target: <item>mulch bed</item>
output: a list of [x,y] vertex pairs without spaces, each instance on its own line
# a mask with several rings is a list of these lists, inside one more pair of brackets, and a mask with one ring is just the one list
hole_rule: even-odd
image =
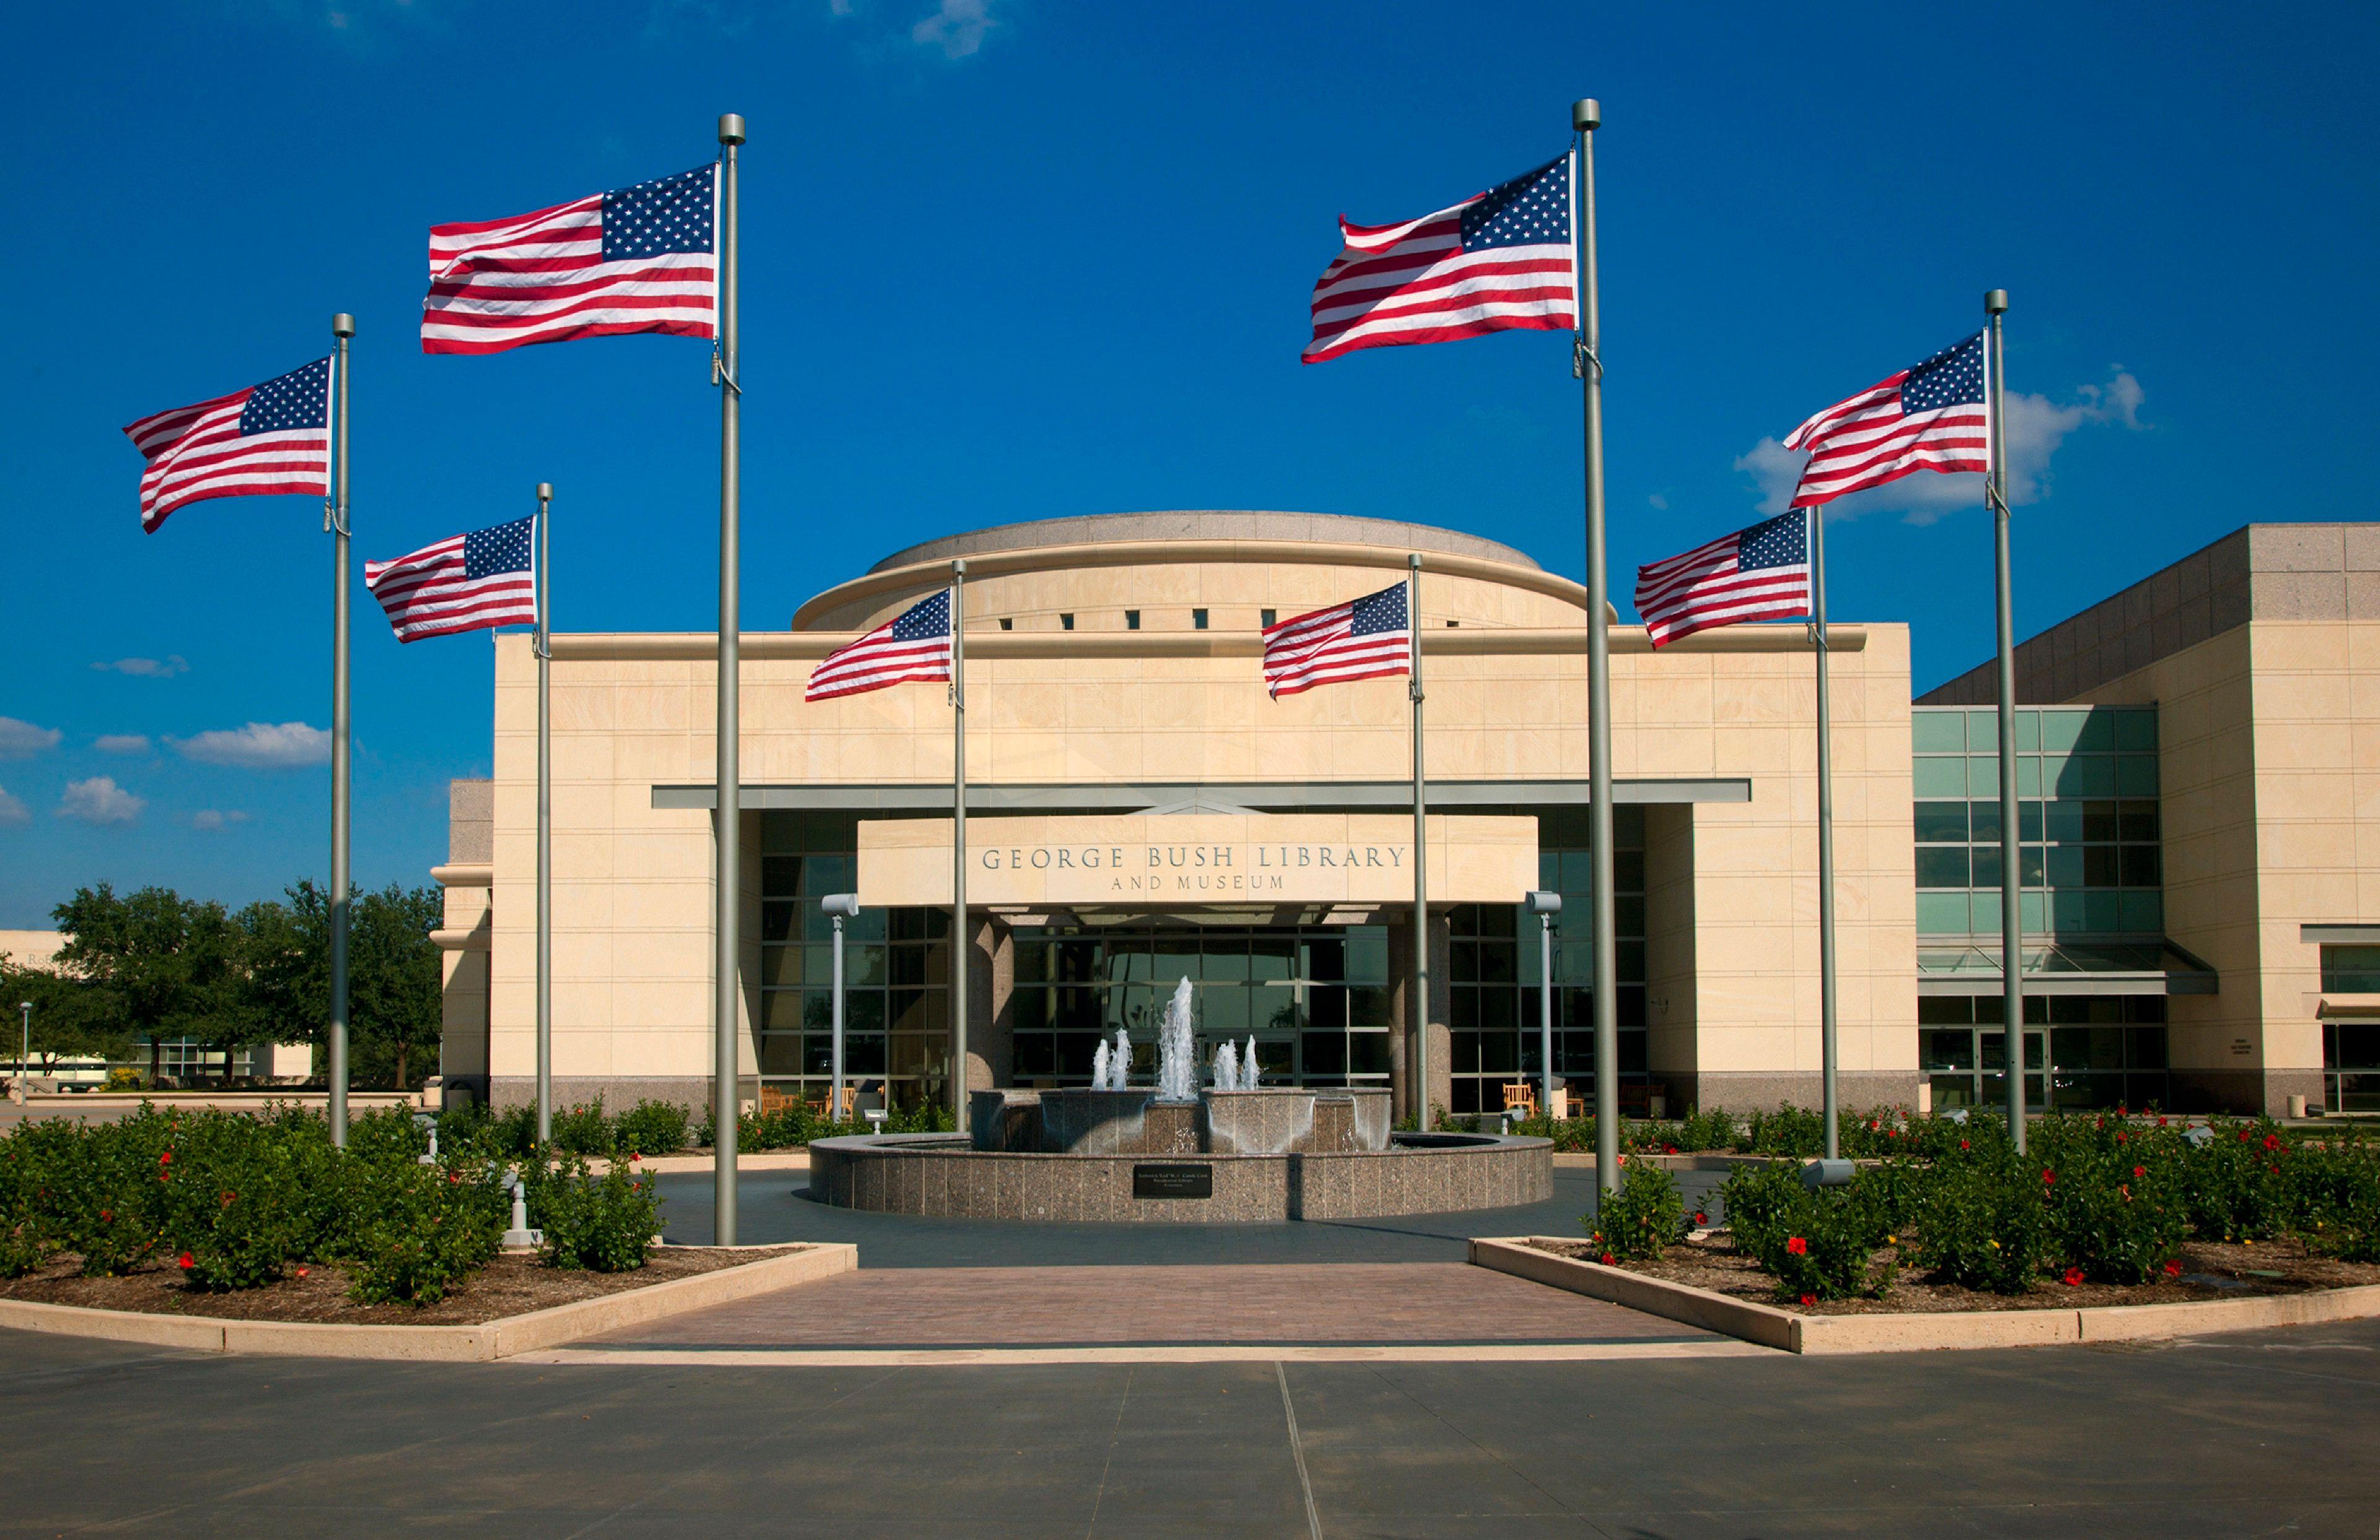
[[361,1325],[471,1325],[653,1285],[806,1249],[792,1245],[768,1248],[659,1247],[642,1269],[611,1274],[546,1268],[530,1254],[504,1254],[432,1304],[357,1304],[346,1297],[351,1279],[342,1267],[310,1264],[302,1279],[294,1268],[278,1282],[251,1290],[215,1293],[188,1288],[171,1259],[157,1260],[125,1277],[80,1277],[80,1258],[67,1253],[35,1273],[0,1282],[0,1298],[134,1312],[248,1320]]
[[[2183,1278],[2141,1285],[2036,1283],[2026,1294],[2004,1295],[1928,1281],[1924,1275],[1902,1271],[1879,1296],[1803,1304],[1777,1297],[1775,1279],[1718,1232],[1671,1245],[1658,1259],[1618,1264],[1628,1270],[1738,1299],[1812,1316],[1998,1311],[2203,1302],[2380,1283],[2380,1266],[2342,1262],[2310,1253],[2295,1239],[2240,1244],[2192,1242],[2180,1247]],[[1580,1260],[1599,1261],[1600,1249],[1583,1242],[1538,1240],[1536,1248]],[[1875,1253],[1876,1263],[1898,1259],[1896,1248]]]

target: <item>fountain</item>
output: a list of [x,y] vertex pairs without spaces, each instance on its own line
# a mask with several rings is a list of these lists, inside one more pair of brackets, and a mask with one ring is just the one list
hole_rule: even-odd
[[816,1141],[811,1146],[811,1196],[831,1205],[918,1215],[1079,1220],[1201,1221],[1351,1218],[1517,1206],[1551,1197],[1550,1141],[1489,1134],[1392,1134],[1387,1088],[1260,1086],[1257,1038],[1217,1046],[1203,1092],[1196,1056],[1195,985],[1182,977],[1159,1021],[1156,1085],[1130,1087],[1131,1043],[1123,1028],[1095,1048],[1088,1087],[979,1090],[969,1096],[969,1131],[962,1134],[868,1134]]

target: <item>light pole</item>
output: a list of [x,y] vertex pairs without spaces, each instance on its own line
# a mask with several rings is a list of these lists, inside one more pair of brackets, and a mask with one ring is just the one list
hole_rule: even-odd
[[832,920],[832,952],[831,997],[832,1045],[830,1121],[840,1121],[843,1110],[844,1076],[845,967],[844,951],[845,920],[857,915],[860,904],[856,893],[829,894],[821,899],[821,908]]
[[1554,1080],[1551,933],[1554,917],[1561,911],[1562,896],[1557,891],[1531,891],[1524,897],[1526,911],[1541,917],[1540,976],[1540,1035],[1542,1110],[1550,1125],[1554,1113]]
[[20,1055],[18,1077],[18,1087],[20,1094],[25,1094],[26,1088],[25,1085],[29,1073],[30,1049],[30,1018],[33,1004],[29,1000],[20,1002],[22,1020],[20,1042]]

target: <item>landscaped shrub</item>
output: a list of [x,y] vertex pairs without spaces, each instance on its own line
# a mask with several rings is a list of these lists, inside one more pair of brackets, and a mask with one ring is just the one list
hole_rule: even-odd
[[54,1199],[56,1173],[78,1144],[79,1126],[62,1118],[22,1124],[0,1147],[0,1277],[18,1277],[46,1265],[62,1246],[59,1215]]
[[346,1148],[352,1156],[368,1160],[414,1160],[429,1152],[428,1131],[414,1122],[411,1112],[402,1108],[386,1108],[350,1114]]
[[115,1122],[79,1129],[74,1147],[56,1165],[52,1177],[60,1245],[81,1255],[86,1277],[128,1274],[154,1255],[163,1244],[165,1189],[170,1182],[176,1119],[144,1105],[139,1111]]
[[2030,1287],[2046,1258],[2049,1236],[2039,1169],[2020,1160],[2003,1141],[1938,1159],[1920,1186],[1911,1220],[1912,1234],[1906,1253],[1912,1263],[1962,1287],[2004,1293],[2021,1293]]
[[1824,1120],[1821,1112],[1788,1106],[1774,1111],[1755,1111],[1748,1119],[1742,1133],[1738,1135],[1734,1146],[1739,1151],[1804,1158],[1820,1155],[1824,1147]]
[[340,1257],[352,1273],[351,1297],[362,1304],[397,1301],[431,1304],[494,1256],[510,1214],[500,1169],[484,1165],[470,1170],[407,1162],[350,1163],[354,1176],[347,1194],[356,1220]]
[[1618,1258],[1641,1259],[1655,1257],[1685,1234],[1684,1203],[1671,1174],[1648,1159],[1624,1158],[1619,1188],[1600,1194],[1597,1218],[1589,1221],[1594,1239],[1601,1244],[1606,1255]]
[[2301,1146],[2284,1170],[2289,1179],[2289,1203],[2294,1229],[2311,1248],[2350,1262],[2380,1263],[2380,1151],[2360,1139],[2334,1142],[2324,1146]]
[[620,1156],[638,1155],[648,1157],[673,1154],[686,1146],[689,1119],[685,1108],[674,1102],[646,1099],[618,1116],[614,1129],[614,1151]]
[[1874,1264],[1875,1251],[1892,1238],[1910,1198],[1908,1172],[1896,1167],[1863,1170],[1846,1186],[1812,1190],[1803,1184],[1800,1166],[1738,1167],[1721,1191],[1733,1243],[1778,1279],[1779,1297],[1808,1303],[1876,1292],[1890,1281],[1892,1268]]
[[573,1156],[610,1156],[615,1149],[614,1133],[599,1094],[592,1103],[554,1110],[551,1120],[552,1143],[556,1150]]
[[2192,1226],[2204,1237],[2227,1241],[2266,1240],[2282,1231],[2289,1220],[2289,1193],[2287,1167],[2295,1155],[2293,1139],[2268,1119],[2244,1122],[2216,1120],[2208,1124],[2209,1138],[2183,1146],[2183,1185]]
[[1681,1150],[1690,1152],[1727,1151],[1732,1148],[1737,1136],[1738,1124],[1733,1115],[1723,1110],[1706,1111],[1695,1110],[1689,1112],[1677,1130],[1675,1141]]
[[660,1226],[660,1203],[651,1176],[631,1176],[627,1160],[616,1161],[603,1178],[591,1177],[582,1158],[567,1157],[553,1169],[525,1170],[531,1224],[544,1232],[541,1255],[546,1265],[562,1269],[609,1272],[631,1270],[644,1266]]
[[307,1147],[315,1142],[302,1129],[225,1113],[206,1113],[187,1120],[179,1129],[161,1205],[164,1243],[193,1287],[218,1291],[256,1287],[280,1278],[287,1262],[302,1255],[312,1237],[307,1195],[310,1177],[319,1177]]

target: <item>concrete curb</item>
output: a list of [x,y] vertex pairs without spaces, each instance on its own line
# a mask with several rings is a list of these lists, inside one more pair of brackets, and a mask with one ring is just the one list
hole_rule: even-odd
[[1811,1316],[1540,1250],[1526,1237],[1471,1240],[1471,1263],[1800,1355],[1955,1350],[2169,1338],[2380,1316],[2380,1285],[2250,1299],[2070,1309]]
[[856,1267],[856,1245],[820,1243],[804,1250],[622,1292],[473,1325],[419,1327],[249,1321],[146,1314],[0,1299],[0,1327],[206,1352],[388,1360],[483,1362],[552,1348],[567,1341],[828,1278]]

